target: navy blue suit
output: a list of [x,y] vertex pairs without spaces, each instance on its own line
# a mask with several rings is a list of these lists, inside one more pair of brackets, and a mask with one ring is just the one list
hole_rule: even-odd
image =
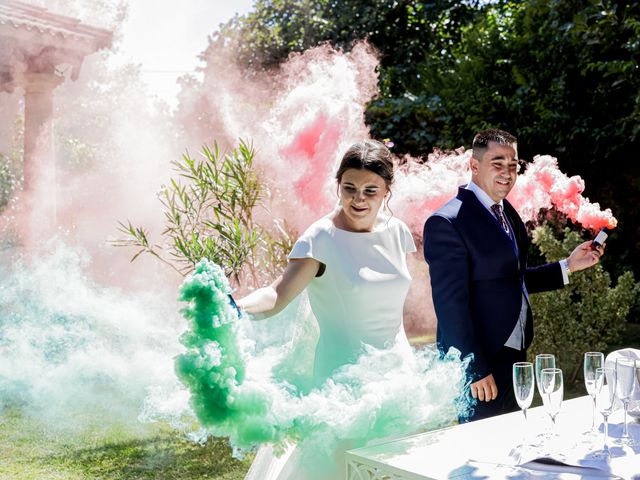
[[[474,192],[461,187],[457,195],[427,219],[423,234],[425,258],[429,265],[433,300],[438,321],[437,340],[439,348],[446,352],[452,346],[460,350],[463,356],[473,353],[474,359],[470,367],[474,381],[493,373],[495,378],[501,367],[500,379],[496,378],[499,394],[510,388],[511,365],[500,365],[500,353],[517,324],[522,304],[523,281],[529,294],[564,287],[561,265],[556,262],[533,268],[527,268],[527,253],[529,241],[525,227],[518,214],[508,201],[503,200],[504,212],[512,228],[517,247],[492,214],[479,201]],[[529,307],[524,337],[526,350],[533,338],[533,323]]]

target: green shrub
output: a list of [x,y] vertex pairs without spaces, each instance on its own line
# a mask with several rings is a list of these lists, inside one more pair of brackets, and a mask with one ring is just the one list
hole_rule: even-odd
[[21,170],[11,158],[4,155],[0,154],[0,211],[9,203],[15,192],[19,190],[22,185]]
[[[559,290],[532,295],[531,300],[535,321],[535,334],[533,343],[529,351],[532,358],[538,353],[552,353],[556,355],[558,365],[565,373],[565,381],[573,384],[581,371],[583,354],[587,351],[606,351],[609,345],[619,341],[630,310],[640,289],[640,285],[636,284],[632,273],[628,271],[619,277],[616,286],[612,288],[610,275],[599,264],[591,268],[572,274],[569,285]],[[556,261],[567,257],[574,248],[583,241],[578,234],[568,229],[564,229],[564,239],[560,240],[554,236],[550,227],[545,225],[535,229],[533,233],[533,241],[547,261]]]
[[284,222],[276,220],[272,226],[258,225],[252,214],[257,207],[265,207],[265,201],[269,194],[254,165],[255,150],[252,145],[240,141],[239,146],[228,153],[221,153],[215,141],[212,149],[204,144],[201,159],[195,159],[186,152],[180,160],[173,163],[179,178],[170,180],[169,185],[163,188],[159,195],[165,217],[164,244],[155,244],[151,242],[145,229],[133,226],[130,222],[120,224],[120,231],[128,237],[113,243],[119,246],[134,246],[139,248],[132,261],[143,253],[148,253],[171,266],[182,275],[188,274],[203,257],[223,266],[228,277],[238,282],[243,274],[251,275],[256,285],[263,274],[272,279],[274,273],[280,273],[286,262],[286,255],[291,249],[293,236]]

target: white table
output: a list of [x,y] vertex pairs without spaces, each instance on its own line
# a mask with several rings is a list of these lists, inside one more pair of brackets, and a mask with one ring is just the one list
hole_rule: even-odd
[[[547,467],[538,464],[526,468],[515,465],[515,460],[510,455],[513,447],[520,444],[525,433],[530,439],[549,428],[549,418],[541,407],[530,409],[526,425],[522,412],[516,412],[474,422],[454,426],[348,451],[345,455],[347,480],[413,480],[436,479],[569,479],[622,478],[626,480],[640,480],[640,424],[630,419],[629,430],[637,445],[633,447],[612,446],[613,455],[620,455],[608,461],[590,462],[584,458],[589,451],[589,445],[579,444],[584,438],[579,434],[590,429],[592,415],[591,399],[586,396],[564,402],[556,423],[558,438],[554,444],[544,447],[545,452],[525,451],[523,462],[547,454],[552,457],[561,452],[565,457],[564,463],[610,469],[608,474],[603,470],[583,469],[578,473],[569,473],[570,469],[555,466]],[[609,435],[614,438],[622,433],[622,411],[615,411],[610,418]],[[599,433],[597,446],[602,447],[602,433]],[[602,418],[598,413],[595,420],[601,422]]]

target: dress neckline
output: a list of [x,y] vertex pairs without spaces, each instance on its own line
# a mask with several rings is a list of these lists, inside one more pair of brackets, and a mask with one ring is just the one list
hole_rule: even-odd
[[392,217],[383,217],[383,221],[378,224],[377,227],[370,231],[352,231],[341,228],[336,226],[331,217],[328,218],[328,219],[333,230],[340,232],[343,232],[347,234],[355,234],[360,235],[365,234],[374,234],[384,232],[388,227]]

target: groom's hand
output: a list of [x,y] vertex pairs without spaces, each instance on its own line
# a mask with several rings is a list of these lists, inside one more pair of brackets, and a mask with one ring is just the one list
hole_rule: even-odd
[[472,383],[470,387],[472,396],[480,401],[487,401],[495,400],[497,396],[498,392],[497,386],[494,378],[492,374],[489,375],[474,383]]
[[586,241],[575,248],[567,259],[567,262],[570,272],[576,272],[591,267],[599,262],[600,258],[604,253],[605,247],[604,245],[595,247],[592,247],[592,241]]

